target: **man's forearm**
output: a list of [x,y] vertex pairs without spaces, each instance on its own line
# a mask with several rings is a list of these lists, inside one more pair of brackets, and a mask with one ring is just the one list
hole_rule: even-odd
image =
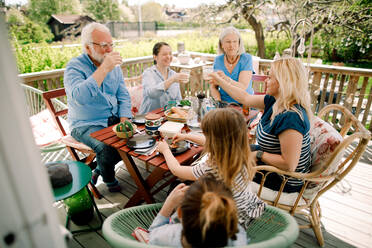
[[106,76],[109,71],[104,66],[100,65],[97,69],[92,75],[92,76],[96,81],[98,85],[98,87],[100,87]]

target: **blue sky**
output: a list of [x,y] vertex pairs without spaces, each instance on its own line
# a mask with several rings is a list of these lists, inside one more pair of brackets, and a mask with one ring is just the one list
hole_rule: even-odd
[[[171,5],[175,5],[176,7],[183,8],[187,8],[196,7],[200,4],[205,3],[205,4],[218,3],[223,3],[226,1],[224,0],[152,0],[153,1],[157,2],[163,5],[166,4]],[[7,4],[24,4],[28,2],[27,0],[5,0],[6,5]],[[134,5],[140,3],[142,4],[147,2],[151,0],[149,0],[128,0],[129,5]]]

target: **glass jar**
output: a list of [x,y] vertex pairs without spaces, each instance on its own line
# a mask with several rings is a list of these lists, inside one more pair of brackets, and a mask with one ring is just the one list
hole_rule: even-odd
[[67,213],[72,221],[77,225],[86,225],[93,217],[94,212],[93,205],[92,201],[87,188],[85,187],[72,196],[64,200],[64,205]]

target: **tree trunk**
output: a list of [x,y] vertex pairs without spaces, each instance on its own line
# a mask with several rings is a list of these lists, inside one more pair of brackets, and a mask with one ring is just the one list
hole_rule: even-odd
[[265,42],[264,44],[265,39],[262,25],[259,21],[258,23],[257,20],[253,15],[249,15],[248,20],[246,14],[245,16],[244,14],[245,18],[252,27],[255,33],[255,37],[257,42],[258,49],[258,53],[257,55],[261,58],[266,58],[265,51]]

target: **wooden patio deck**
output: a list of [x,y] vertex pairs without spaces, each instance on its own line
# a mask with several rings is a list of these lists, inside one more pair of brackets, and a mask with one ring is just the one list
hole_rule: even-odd
[[[372,181],[369,179],[372,178],[372,141],[360,161],[344,180],[320,198],[320,202],[323,216],[322,220],[325,243],[324,247],[371,247],[372,241]],[[127,171],[124,165],[121,163],[116,166],[117,176],[123,189],[120,193],[110,193],[100,180],[97,187],[104,197],[96,202],[104,218],[121,209],[135,191],[136,187],[134,182]],[[96,247],[105,248],[111,246],[103,239],[102,231],[98,231],[74,235],[74,238],[68,242],[68,247],[75,248],[92,248]],[[301,229],[299,237],[296,242],[292,247],[319,247],[311,229]],[[64,224],[66,214],[61,203],[55,203],[55,208],[60,218],[61,224]],[[158,201],[163,201],[166,196],[166,189],[160,192],[154,197]],[[98,219],[96,218],[90,222],[90,226],[98,223]],[[141,173],[148,174],[143,164],[141,169]],[[297,217],[299,223],[304,221]],[[79,227],[72,225],[72,228],[79,228]]]

